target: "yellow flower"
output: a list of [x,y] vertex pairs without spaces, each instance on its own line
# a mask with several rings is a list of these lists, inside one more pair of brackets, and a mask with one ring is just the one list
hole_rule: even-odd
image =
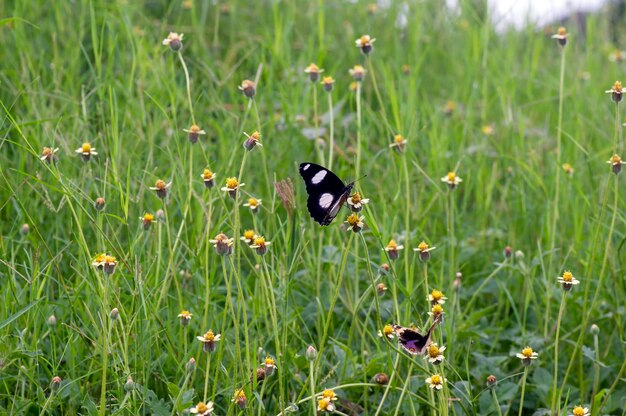
[[40,155],[40,160],[44,161],[48,163],[56,162],[58,158],[57,159],[56,153],[57,153],[59,149],[57,148],[43,147],[41,157]]
[[433,290],[428,296],[428,299],[432,305],[437,304],[443,305],[447,299],[441,291],[437,290]]
[[328,399],[332,401],[334,401],[338,399],[338,398],[333,390],[329,389],[325,389],[322,393],[322,398]]
[[373,43],[377,40],[373,38],[372,38],[368,35],[363,35],[355,41],[355,43],[356,47],[360,48],[362,53],[366,55],[372,52],[373,48]]
[[305,68],[304,72],[308,74],[311,81],[312,82],[317,82],[319,78],[319,74],[323,72],[324,72],[324,70],[319,68],[316,64],[312,63],[307,67]]
[[395,240],[391,239],[387,245],[384,249],[386,252],[390,260],[394,260],[398,258],[399,254],[399,250],[405,249],[403,245],[398,245]]
[[240,239],[243,241],[247,244],[252,244],[256,236],[256,234],[254,230],[245,230],[242,237]]
[[438,303],[437,303],[432,306],[430,313],[428,311],[428,315],[433,317],[435,319],[433,320],[438,320],[444,313],[443,307]]
[[435,374],[425,380],[431,389],[437,390],[441,390],[443,387],[443,382],[444,384],[447,380],[439,375]]
[[484,135],[489,136],[493,135],[495,132],[495,128],[491,125],[484,125],[481,130]]
[[444,106],[444,113],[449,116],[453,114],[457,108],[457,103],[454,101],[453,101],[450,100],[446,102]]
[[573,287],[571,286],[576,285],[580,283],[573,275],[570,271],[565,271],[562,276],[557,277],[558,282],[562,284],[562,288],[566,291],[568,291]]
[[244,148],[249,151],[253,149],[256,146],[262,147],[262,145],[260,141],[261,137],[261,135],[258,131],[254,131],[253,133],[249,135],[245,132],[243,133],[246,137],[246,139],[243,144]]
[[90,143],[86,142],[84,143],[83,143],[81,147],[75,150],[75,153],[81,154],[82,159],[85,161],[89,161],[92,155],[98,155],[95,148],[91,147]]
[[197,414],[202,416],[206,416],[211,415],[212,411],[213,413],[214,407],[213,402],[207,402],[209,403],[200,402],[194,407],[193,407],[188,411],[193,414]]
[[239,183],[236,177],[229,177],[226,181],[226,186],[222,187],[221,190],[227,192],[228,192],[231,198],[235,199],[237,195],[237,190],[245,185],[244,183],[240,184]]
[[424,241],[423,241],[417,246],[419,247],[412,249],[415,251],[419,253],[420,260],[425,261],[429,260],[430,258],[430,251],[431,251],[437,248],[435,247],[431,247]]
[[329,92],[332,91],[334,82],[336,81],[331,77],[329,76],[325,76],[322,80],[322,82],[321,83],[325,91]]
[[151,226],[154,221],[155,221],[155,217],[154,215],[149,213],[145,213],[143,217],[140,217],[141,222],[142,220],[143,228],[146,230],[148,230]]
[[214,334],[212,330],[208,330],[203,336],[197,336],[198,341],[202,342],[204,346],[204,351],[206,352],[210,352],[214,351],[215,347],[215,342],[216,342],[220,341],[221,335],[222,334]]
[[180,319],[181,325],[186,326],[189,322],[191,319],[192,315],[189,311],[185,310],[182,310],[180,314],[178,314],[178,318]]
[[227,237],[224,233],[220,233],[213,239],[208,241],[215,246],[217,255],[230,255],[232,252],[232,247],[234,239]]
[[244,207],[249,207],[252,212],[255,213],[257,212],[258,208],[262,205],[261,200],[262,199],[250,198],[249,198],[247,203],[243,204]]
[[426,360],[427,358],[429,362],[436,365],[440,364],[444,359],[443,351],[445,351],[445,346],[438,347],[436,343],[431,343],[427,350],[427,355],[423,356]]
[[150,190],[154,190],[159,198],[163,199],[167,196],[168,190],[172,183],[173,182],[167,183],[163,180],[159,179],[155,182],[155,187],[150,187]]
[[611,158],[607,163],[612,165],[612,172],[617,175],[621,172],[622,166],[624,163],[619,155],[615,154]]
[[569,163],[563,163],[562,167],[566,174],[567,174],[570,176],[572,176],[574,174],[574,170],[573,166]]
[[395,149],[398,153],[402,153],[404,152],[407,141],[402,135],[399,134],[394,136],[393,142],[389,145],[389,147]]
[[605,91],[605,93],[610,94],[611,94],[611,98],[614,102],[618,103],[622,101],[623,95],[626,91],[626,88],[622,88],[622,83],[619,81],[615,81],[615,82],[611,89]]
[[244,389],[236,389],[232,401],[232,402],[237,404],[241,410],[242,409],[245,408],[246,402],[247,404],[247,400]]
[[559,27],[556,34],[552,35],[552,38],[557,40],[560,46],[563,47],[567,44],[567,37],[568,35],[566,29],[563,27]]
[[365,75],[367,71],[360,65],[356,65],[351,69],[349,71],[350,75],[352,76],[354,80],[358,82],[363,81]]
[[580,406],[575,406],[572,411],[572,414],[569,416],[590,416],[590,412],[588,408]]
[[328,412],[332,412],[335,410],[335,406],[332,402],[332,401],[326,398],[323,398],[318,400],[318,405],[317,410],[319,411]]
[[516,357],[521,359],[524,366],[529,366],[532,360],[537,358],[538,357],[538,353],[533,351],[531,347],[528,346],[523,349],[522,349],[521,353],[516,353]]
[[271,376],[277,367],[276,366],[275,360],[271,357],[266,357],[263,364],[265,368],[266,375],[270,376],[270,374]]
[[206,188],[212,188],[214,185],[214,180],[216,175],[210,170],[211,169],[205,168],[201,176]]
[[352,231],[356,233],[360,232],[364,226],[364,217],[362,216],[359,217],[356,213],[354,213],[347,217],[345,223],[349,224],[348,225],[347,231]]
[[251,248],[256,250],[257,254],[262,255],[263,255],[267,252],[267,248],[271,243],[271,242],[264,240],[266,239],[262,236],[255,236],[254,241],[253,239],[253,244],[250,245]]
[[361,194],[358,192],[356,192],[350,196],[347,200],[350,209],[354,212],[360,212],[364,205],[365,205],[370,202],[368,198],[362,198]]
[[455,172],[447,172],[449,173],[445,176],[441,178],[441,181],[447,183],[450,188],[453,189],[463,180],[458,176],[457,176]]
[[394,330],[392,325],[388,324],[387,324],[382,328],[384,329],[378,331],[378,336],[381,337],[386,337],[389,339],[393,339],[395,335],[394,334]]
[[194,124],[192,125],[191,125],[189,129],[183,129],[183,131],[187,132],[191,143],[196,143],[198,140],[200,135],[204,135],[207,133],[198,126]]

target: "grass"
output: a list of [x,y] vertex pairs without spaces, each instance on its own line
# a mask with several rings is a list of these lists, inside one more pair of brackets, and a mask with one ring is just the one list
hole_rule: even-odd
[[[624,414],[626,209],[622,175],[614,175],[606,161],[624,148],[619,107],[604,92],[623,76],[624,65],[606,58],[613,50],[605,12],[590,16],[584,32],[571,25],[565,54],[550,35],[556,31],[532,28],[496,34],[481,2],[462,1],[458,13],[443,8],[439,1],[393,2],[389,8],[370,9],[366,2],[264,2],[252,8],[246,1],[141,2],[78,0],[74,2],[7,1],[0,4],[0,37],[4,53],[0,65],[0,286],[5,299],[0,305],[0,409],[7,414],[179,414],[203,401],[213,401],[216,414],[317,414],[318,398],[326,388],[336,393],[336,413],[377,415],[570,414],[575,405],[587,406],[592,414]],[[358,235],[341,227],[349,212],[345,207],[328,228],[311,221],[297,164],[307,161],[332,164],[333,171],[346,180],[360,178],[356,187],[370,201],[362,212],[366,226]],[[433,340],[446,347],[444,362],[438,367],[376,335],[388,323],[427,328],[432,322],[427,294],[436,289],[446,294],[445,319],[434,329]],[[336,80],[330,94],[303,72],[312,61]],[[248,228],[272,242],[263,257],[239,239]],[[99,252],[116,257],[115,271],[109,275],[91,265]],[[221,232],[234,239],[230,256],[219,256],[211,242]],[[376,38],[373,54],[365,57],[353,43],[364,33]],[[179,54],[160,43],[171,32],[185,33]],[[221,337],[210,354],[197,339],[210,329]],[[351,90],[349,69],[358,64],[367,70],[364,81]],[[566,293],[556,279],[568,270],[581,282]],[[220,189],[230,176],[244,183],[234,199]],[[540,355],[526,368],[515,355],[528,345]],[[256,80],[256,95],[250,100],[236,88],[245,79]],[[193,145],[184,131],[195,122],[207,132]],[[98,152],[86,163],[74,151],[88,141]],[[172,183],[164,200],[149,189],[159,179]],[[451,170],[464,180],[453,190],[439,180]],[[256,130],[263,145],[247,152],[241,144]],[[384,249],[392,238],[405,247],[394,261]],[[40,160],[43,147],[59,148],[56,164]],[[200,176],[206,167],[216,173],[215,187],[206,189]],[[427,263],[414,250],[422,240],[434,247]],[[425,380],[436,374],[446,379],[441,390],[429,390]],[[389,147],[397,134],[407,139],[401,153]],[[263,200],[257,214],[243,205],[252,197]],[[277,370],[263,375],[265,357],[274,358]],[[145,231],[140,217],[154,213],[157,220]],[[245,407],[232,401],[237,389],[244,389]],[[184,308],[193,314],[185,327],[178,316]],[[489,374],[499,380],[492,390],[485,385]],[[293,182],[294,201],[282,202]],[[408,25],[397,29],[398,15],[405,15]],[[106,201],[102,211],[93,205],[100,196]],[[561,163],[571,163],[573,175],[562,170]]]

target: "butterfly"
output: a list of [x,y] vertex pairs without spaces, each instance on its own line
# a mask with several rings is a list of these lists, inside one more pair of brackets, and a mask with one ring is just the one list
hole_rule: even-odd
[[346,185],[337,175],[322,166],[310,162],[306,162],[299,165],[299,172],[305,182],[306,190],[308,194],[307,207],[311,216],[315,221],[324,226],[330,224],[337,215],[341,207],[347,200],[354,185],[354,181]]
[[398,325],[393,325],[393,328],[397,335],[400,344],[408,353],[415,355],[420,355],[424,353],[429,345],[432,331],[439,321],[435,320],[425,335],[421,334],[416,330]]

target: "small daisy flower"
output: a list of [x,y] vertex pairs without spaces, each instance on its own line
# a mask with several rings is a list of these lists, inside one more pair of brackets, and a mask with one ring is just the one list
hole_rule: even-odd
[[197,336],[198,341],[202,342],[203,344],[204,351],[208,353],[215,351],[215,343],[221,340],[221,334],[214,334],[211,329],[202,336]]
[[271,243],[271,242],[264,240],[266,239],[262,236],[255,236],[254,241],[253,239],[253,244],[250,245],[250,248],[255,249],[255,250],[258,255],[262,255],[266,254],[267,250],[267,248]]
[[622,165],[625,164],[619,155],[615,154],[611,158],[607,163],[612,165],[612,172],[616,175],[620,173],[622,169]]
[[247,403],[247,400],[244,389],[236,389],[232,401],[232,402],[237,404],[238,407],[242,410],[244,409]]
[[256,146],[262,147],[262,145],[260,141],[261,137],[261,135],[258,131],[254,131],[252,134],[248,135],[248,134],[244,132],[245,137],[246,135],[246,140],[244,141],[243,146],[246,150],[250,151],[251,150]]
[[327,400],[332,403],[334,401],[338,400],[338,398],[333,390],[329,389],[325,389],[322,393],[320,398],[323,399]]
[[321,73],[325,71],[324,70],[319,68],[316,64],[312,63],[307,67],[305,68],[304,72],[308,74],[311,81],[312,82],[314,83],[318,81],[320,72]]
[[256,84],[254,81],[248,80],[244,80],[238,88],[247,97],[251,99],[255,96],[256,92]]
[[189,129],[183,129],[183,131],[188,133],[189,140],[192,144],[197,142],[199,138],[200,135],[205,135],[206,133],[204,130],[200,129],[200,127],[194,124],[192,125],[191,125]]
[[386,252],[390,260],[395,260],[398,258],[399,254],[399,250],[405,249],[403,245],[398,245],[395,240],[391,239],[387,245],[384,249]]
[[214,409],[214,407],[213,402],[209,401],[208,403],[200,402],[194,407],[190,408],[189,411],[192,414],[197,414],[203,416],[207,416],[211,415]]
[[432,306],[433,305],[438,304],[443,305],[447,299],[441,291],[437,290],[433,290],[428,296],[428,299]]
[[168,188],[170,188],[172,184],[172,182],[166,183],[164,180],[158,179],[153,187],[150,187],[150,190],[154,190],[159,198],[164,199],[167,197],[168,192]]
[[270,376],[273,374],[277,367],[276,366],[275,360],[271,357],[266,357],[263,364],[265,368],[266,375]]
[[387,288],[385,284],[383,283],[378,283],[376,286],[376,291],[379,296],[380,296],[384,295],[387,290]]
[[568,35],[566,29],[563,27],[559,27],[556,34],[552,35],[552,38],[557,40],[558,44],[562,47],[565,47],[567,43],[567,37]]
[[626,88],[623,88],[622,85],[621,81],[615,81],[615,82],[611,89],[604,91],[606,92],[604,93],[611,94],[611,99],[616,103],[618,103],[622,101],[623,95],[626,91]]
[[568,176],[573,176],[574,172],[574,170],[573,166],[569,163],[563,163],[562,167],[565,172]]
[[441,178],[441,181],[447,183],[450,189],[454,189],[456,188],[458,184],[462,182],[462,179],[458,176],[457,176],[455,172],[447,172],[449,173],[445,176]]
[[389,146],[391,148],[398,152],[400,154],[404,152],[407,141],[403,136],[398,134],[399,135],[395,135],[393,141]]
[[427,314],[432,317],[433,317],[433,321],[439,321],[444,313],[445,313],[442,306],[438,303],[437,303],[432,306],[431,311]]
[[99,253],[101,254],[97,254],[93,259],[91,264],[94,268],[95,267],[100,270],[103,268],[104,261],[106,257],[106,254],[104,253]]
[[234,239],[228,238],[225,234],[221,233],[214,237],[216,238],[208,241],[214,245],[217,255],[230,255],[232,252],[232,247]]
[[247,203],[243,204],[244,207],[249,207],[253,214],[257,213],[259,208],[262,204],[262,203],[261,199],[251,198],[249,198]]
[[369,35],[363,35],[355,41],[355,43],[356,47],[360,48],[362,53],[366,55],[367,55],[373,51],[373,44],[376,40],[375,38],[371,38]]
[[443,111],[446,116],[450,116],[455,112],[457,108],[457,103],[454,101],[450,100],[445,103]]
[[254,230],[245,230],[242,237],[240,239],[249,245],[253,244],[256,234]]
[[516,353],[516,357],[521,359],[524,366],[527,366],[531,364],[532,360],[537,358],[538,357],[538,353],[533,351],[531,347],[528,346],[522,350],[521,353]]
[[317,409],[318,411],[327,412],[333,412],[336,408],[334,404],[332,401],[326,398],[322,398],[318,400],[318,405]]
[[360,232],[363,229],[364,225],[364,217],[362,216],[359,217],[356,213],[354,213],[347,217],[345,223],[348,224],[347,230],[352,231],[356,233]]
[[419,255],[420,260],[424,261],[428,261],[430,258],[430,251],[431,251],[437,248],[435,247],[431,247],[424,241],[423,241],[417,246],[419,247],[412,249],[420,254]]
[[443,383],[444,383],[448,380],[438,375],[440,374],[434,374],[425,380],[425,381],[431,389],[437,390],[441,390],[443,387]]
[[427,359],[431,364],[438,365],[443,362],[444,358],[443,351],[445,351],[445,346],[438,347],[437,343],[432,342],[427,349],[427,353],[424,357],[424,359]]
[[366,198],[362,198],[361,194],[359,192],[355,192],[347,199],[347,203],[348,203],[350,209],[354,212],[360,212],[364,205],[368,204],[370,200]]
[[176,52],[182,49],[183,45],[182,42],[184,34],[179,34],[174,32],[170,32],[167,37],[161,42],[165,46],[169,46],[172,51]]
[[226,181],[226,186],[222,187],[221,190],[229,193],[229,195],[232,199],[236,199],[237,195],[237,192],[239,188],[245,185],[246,184],[239,184],[237,178],[233,177],[229,177]]
[[326,76],[322,79],[321,83],[323,87],[323,89],[327,92],[331,92],[333,88],[335,81],[332,77],[328,76]]
[[389,340],[394,339],[395,335],[394,329],[392,325],[388,324],[386,324],[383,328],[383,329],[378,331],[378,336],[382,338],[383,336],[388,338]]
[[567,416],[590,416],[591,413],[590,412],[588,408],[581,406],[575,406],[573,409],[571,414]]
[[214,180],[216,175],[210,169],[206,168],[201,175],[201,177],[204,183],[205,187],[210,189],[214,187]]
[[492,126],[494,125],[486,125],[481,128],[482,133],[486,136],[491,136],[495,134],[495,128]]
[[103,271],[107,274],[113,274],[115,270],[117,264],[117,260],[114,256],[106,255],[102,263]]
[[59,159],[56,155],[59,149],[57,148],[43,147],[42,154],[41,152],[40,160],[41,160],[50,164],[55,162]]
[[180,314],[178,314],[178,317],[182,326],[187,326],[189,323],[192,317],[192,315],[189,311],[185,310],[182,310]]
[[353,77],[354,81],[359,82],[363,81],[365,75],[367,71],[365,70],[363,66],[359,65],[355,65],[352,69],[349,69],[349,74]]
[[91,147],[90,143],[86,142],[84,143],[83,143],[81,147],[75,150],[75,153],[81,154],[82,159],[86,162],[90,160],[92,155],[98,155],[95,148]]
[[104,198],[100,197],[99,197],[95,200],[94,205],[95,209],[98,211],[102,211],[104,208],[106,202]]
[[571,290],[572,286],[580,283],[580,281],[575,278],[571,272],[567,271],[565,271],[562,276],[557,277],[558,282],[562,284],[563,291],[567,291]]
[[138,218],[142,221],[143,230],[149,230],[152,224],[155,220],[155,216],[154,215],[149,213],[146,213],[141,217]]

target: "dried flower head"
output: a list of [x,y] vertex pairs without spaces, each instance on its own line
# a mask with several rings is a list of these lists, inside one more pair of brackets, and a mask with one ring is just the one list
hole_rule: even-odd
[[214,334],[212,330],[208,330],[203,336],[196,336],[199,342],[203,343],[203,348],[205,352],[209,353],[214,351],[216,342],[220,341],[221,334]]
[[237,192],[239,188],[244,186],[245,184],[244,183],[240,184],[239,183],[236,177],[229,177],[226,181],[226,185],[220,189],[223,190],[221,191],[227,192],[232,199],[236,199],[237,195]]
[[407,141],[402,135],[398,134],[399,135],[395,135],[393,141],[389,146],[391,148],[398,152],[400,154],[404,152],[406,145]]
[[206,188],[213,188],[215,183],[214,180],[216,175],[210,169],[206,168],[205,168],[201,176],[202,179]]
[[437,390],[441,390],[443,387],[443,382],[444,384],[447,380],[438,374],[434,374],[425,380],[425,381],[431,389]]
[[208,241],[214,245],[217,255],[230,255],[232,252],[232,247],[234,239],[227,237],[224,233],[220,233],[213,239]]
[[254,241],[253,239],[253,244],[250,245],[251,248],[255,250],[258,255],[262,255],[266,254],[267,250],[267,248],[271,243],[271,242],[264,240],[266,239],[262,236],[255,236]]
[[612,165],[612,172],[616,175],[620,173],[622,169],[622,165],[626,163],[622,161],[622,160],[620,156],[616,154],[615,153],[607,163]]
[[312,82],[314,83],[318,81],[320,72],[321,73],[325,71],[324,70],[319,68],[316,64],[312,63],[307,67],[305,68],[304,72],[308,74],[311,81]]
[[213,402],[209,401],[208,403],[200,402],[194,407],[190,408],[189,411],[192,414],[197,414],[203,416],[207,416],[211,415],[214,409],[214,407]]
[[251,150],[256,146],[262,147],[262,145],[260,141],[261,137],[261,135],[258,131],[254,131],[253,133],[249,135],[245,132],[244,133],[245,137],[246,135],[246,140],[244,141],[243,146],[246,150],[250,151]]
[[322,80],[321,84],[322,84],[324,90],[328,92],[331,92],[333,88],[335,81],[332,77],[328,76],[325,76]]
[[369,199],[366,198],[362,198],[361,194],[359,192],[355,192],[347,199],[347,203],[350,209],[354,212],[359,212],[362,210],[363,206],[369,203]]
[[361,52],[366,55],[370,54],[373,50],[373,43],[377,40],[374,38],[372,38],[368,35],[363,35],[355,41],[355,43],[356,47],[360,48]]
[[178,317],[182,326],[187,326],[189,323],[192,317],[192,313],[191,313],[187,310],[182,310],[180,314],[178,314]]
[[392,325],[388,324],[386,324],[383,328],[383,329],[378,331],[378,336],[381,337],[386,337],[391,340],[392,339],[394,339],[395,335],[394,329]]
[[424,357],[424,359],[427,359],[431,364],[438,365],[443,362],[444,358],[443,352],[445,351],[445,346],[438,347],[437,343],[431,342],[427,349],[427,353]]
[[431,247],[424,241],[423,241],[417,246],[419,247],[412,249],[420,254],[419,255],[420,260],[424,261],[428,261],[430,258],[430,251],[431,251],[437,248],[435,247]]
[[91,156],[98,155],[95,148],[91,147],[90,143],[86,142],[84,143],[83,143],[81,147],[75,150],[75,152],[81,155],[82,159],[86,162],[90,160]]
[[615,81],[615,82],[611,89],[604,91],[606,92],[604,93],[611,94],[611,99],[616,103],[618,103],[622,101],[623,95],[626,91],[626,88],[622,88],[622,83],[619,81]]
[[450,189],[454,189],[456,188],[458,184],[462,182],[462,180],[458,175],[457,177],[456,173],[451,171],[445,176],[441,178],[441,182],[447,183]]
[[562,287],[564,291],[570,291],[574,284],[575,285],[579,284],[580,282],[575,278],[571,272],[567,271],[565,271],[562,276],[557,277],[558,282],[561,283]]
[[42,154],[41,152],[40,160],[41,160],[50,164],[51,163],[55,162],[59,159],[58,158],[56,154],[57,153],[59,149],[57,148],[43,147]]
[[528,346],[523,349],[522,349],[521,353],[516,353],[516,357],[521,359],[524,366],[527,366],[531,364],[532,360],[536,359],[538,357],[538,353],[533,351],[531,347]]
[[443,305],[447,299],[444,295],[440,290],[434,290],[428,295],[428,299],[431,304],[432,307],[436,304],[438,304]]
[[399,250],[405,249],[403,245],[398,245],[395,240],[391,239],[387,245],[384,249],[385,250],[390,260],[395,260],[398,258],[399,254]]
[[238,89],[242,91],[245,96],[251,99],[255,96],[256,92],[256,84],[254,81],[248,80],[244,80],[238,88]]
[[360,232],[363,229],[364,225],[364,217],[359,215],[355,213],[349,215],[344,223],[348,224],[347,230],[352,231],[356,233]]
[[556,34],[552,35],[552,38],[557,40],[558,44],[562,47],[565,47],[567,43],[567,37],[568,35],[566,29],[563,27],[559,27]]
[[376,289],[377,295],[381,296],[384,295],[387,290],[387,288],[385,284],[381,282],[376,285]]
[[172,186],[172,182],[167,183],[163,180],[162,179],[158,179],[153,187],[150,187],[150,190],[154,190],[159,198],[164,199],[166,198],[168,194],[168,189]]
[[363,66],[359,65],[355,65],[352,69],[349,69],[349,74],[353,77],[354,81],[359,82],[363,81],[365,75],[367,71],[365,70]]
[[189,140],[192,144],[197,142],[199,138],[200,135],[204,135],[207,133],[198,126],[194,124],[189,127],[189,129],[183,129],[183,131],[188,133]]
[[143,230],[149,230],[152,224],[155,220],[155,216],[154,215],[149,213],[146,213],[141,217],[138,218],[142,221]]
[[182,42],[184,35],[183,33],[179,34],[174,32],[170,32],[166,38],[161,42],[165,46],[169,46],[172,51],[176,52],[182,49],[183,45]]

